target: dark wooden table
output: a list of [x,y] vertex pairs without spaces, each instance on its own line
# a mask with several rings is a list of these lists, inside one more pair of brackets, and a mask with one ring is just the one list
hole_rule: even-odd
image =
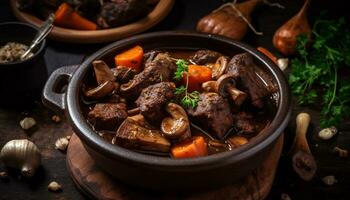
[[[339,158],[331,151],[335,145],[350,150],[350,122],[344,122],[340,128],[340,133],[333,139],[329,141],[321,141],[317,138],[319,114],[318,109],[294,106],[292,119],[286,131],[284,152],[280,160],[278,171],[271,193],[267,199],[280,199],[281,193],[289,194],[291,199],[306,200],[313,199],[326,200],[341,200],[350,199],[350,163],[349,158]],[[72,199],[77,200],[85,198],[75,187],[66,170],[65,154],[55,150],[54,145],[57,138],[71,134],[71,129],[64,118],[60,123],[56,123],[51,120],[52,112],[42,106],[39,96],[36,104],[26,108],[0,108],[0,148],[9,140],[27,138],[35,142],[42,151],[42,165],[34,179],[22,179],[15,172],[10,172],[10,180],[6,182],[0,182],[0,199]],[[298,178],[291,168],[290,159],[286,156],[294,136],[295,115],[302,111],[310,112],[312,119],[312,123],[309,133],[309,144],[318,164],[318,173],[312,182],[305,182]],[[297,12],[303,2],[299,0],[292,1],[280,0],[281,4],[285,5],[286,9],[282,10],[266,6],[259,7],[253,14],[253,22],[258,30],[264,32],[264,36],[256,36],[249,32],[243,41],[254,46],[263,46],[273,51],[271,39],[274,32],[279,26]],[[193,30],[198,19],[220,5],[224,1],[218,0],[191,0],[177,0],[173,9],[167,18],[155,27],[148,31],[173,30]],[[64,65],[78,64],[87,56],[106,44],[90,45],[70,44],[48,41],[45,57],[48,73]],[[311,23],[319,15],[321,10],[328,10],[331,17],[345,16],[349,19],[349,13],[344,1],[318,1],[314,0],[309,13]],[[10,10],[8,1],[0,1],[0,22],[14,21],[15,19]],[[25,116],[34,117],[37,121],[37,128],[27,133],[20,128],[19,121]],[[59,193],[52,193],[47,190],[47,185],[54,180],[63,185],[63,191]],[[320,179],[327,175],[334,175],[339,182],[333,186],[325,186]],[[0,163],[0,171],[5,171],[4,165]]]

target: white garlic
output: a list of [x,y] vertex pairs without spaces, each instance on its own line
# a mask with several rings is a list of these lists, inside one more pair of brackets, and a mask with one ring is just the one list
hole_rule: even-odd
[[6,143],[2,149],[0,153],[0,158],[6,166],[18,169],[20,169],[23,176],[28,177],[32,177],[35,173],[36,169],[39,167],[41,160],[41,156],[40,151],[36,145],[32,142],[26,139],[21,139],[23,140],[12,140]]
[[69,139],[68,141],[67,137],[64,137],[57,139],[55,143],[55,148],[61,150],[61,151],[65,151],[66,150],[69,143]]
[[324,176],[326,177],[322,178],[322,180],[324,183],[325,184],[329,186],[331,186],[338,182],[336,178],[332,175],[328,176]]
[[321,130],[318,134],[319,137],[324,140],[328,140],[332,138],[337,132],[337,131],[336,127],[332,126],[333,127],[326,128]]
[[22,129],[27,130],[31,128],[36,125],[36,122],[34,118],[30,117],[26,117],[20,121],[20,127],[21,125]]
[[48,186],[48,190],[51,191],[56,192],[61,190],[62,188],[62,186],[56,182],[54,181],[52,181]]
[[277,60],[277,64],[279,68],[283,71],[288,67],[289,63],[289,59],[287,58],[280,58]]

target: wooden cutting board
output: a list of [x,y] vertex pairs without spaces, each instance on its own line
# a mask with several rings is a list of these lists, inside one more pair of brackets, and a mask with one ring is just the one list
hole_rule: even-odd
[[114,179],[106,173],[98,168],[93,160],[88,154],[84,148],[79,138],[74,133],[68,147],[66,159],[68,170],[74,182],[79,190],[92,199],[98,199],[107,200],[112,199],[119,200],[142,199],[166,199],[207,200],[227,199],[234,200],[262,200],[267,196],[271,188],[282,149],[283,143],[283,134],[278,140],[265,161],[260,167],[252,172],[252,174],[244,178],[240,181],[234,184],[218,189],[198,193],[182,194],[166,194],[159,192],[147,192],[143,190],[124,185],[124,184]]
[[[158,23],[168,15],[172,8],[174,4],[175,0],[159,0],[152,11],[145,17],[135,22],[118,27],[108,29],[104,29],[93,31],[86,31],[63,28],[55,26],[49,36],[49,38],[59,41],[75,43],[93,43],[110,42],[140,33],[152,27]],[[18,0],[10,0],[11,8],[15,16],[18,20],[32,24],[38,27],[44,22],[37,17],[29,13],[25,12],[19,10],[16,5]]]

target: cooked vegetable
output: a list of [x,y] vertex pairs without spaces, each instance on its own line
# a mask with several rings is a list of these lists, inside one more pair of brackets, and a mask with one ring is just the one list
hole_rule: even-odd
[[240,3],[236,4],[235,2],[227,3],[223,5],[217,9],[213,11],[208,15],[199,20],[197,24],[196,30],[202,32],[216,34],[221,35],[237,40],[241,40],[247,32],[248,26],[257,34],[261,35],[262,33],[257,32],[254,28],[250,23],[251,19],[250,15],[256,6],[259,0],[250,0]]
[[[175,94],[178,95],[184,95],[182,99],[181,100],[181,104],[185,107],[196,107],[198,102],[198,97],[199,93],[198,91],[188,92],[189,82],[189,76],[187,76],[185,86],[183,86],[183,85],[177,88],[176,89]],[[177,80],[178,80],[184,77],[184,74],[187,74],[188,72],[189,67],[187,62],[181,59],[180,59],[176,61],[177,66],[177,70],[175,73],[174,79]]]
[[276,31],[273,37],[273,44],[275,48],[279,50],[282,54],[287,55],[285,56],[296,54],[297,37],[302,34],[307,34],[309,39],[310,39],[311,34],[311,30],[308,22],[306,12],[310,2],[310,0],[306,0],[303,6],[299,12],[283,25]]
[[139,72],[142,70],[141,67],[142,62],[144,53],[142,47],[138,46],[136,46],[123,52],[115,56],[115,62],[116,66],[125,66],[133,69],[137,72]]
[[170,117],[165,117],[162,121],[161,125],[161,129],[166,138],[173,139],[185,139],[191,136],[190,126],[188,117],[187,116],[186,112],[182,107],[178,105],[173,103],[169,103],[166,107],[166,111],[172,116]]
[[350,82],[342,75],[344,71],[348,70],[350,65],[350,31],[343,18],[335,21],[325,20],[319,20],[315,22],[313,29],[313,43],[309,49],[305,46],[309,39],[306,35],[302,35],[298,39],[297,49],[300,56],[291,60],[291,66],[292,70],[289,77],[289,81],[293,94],[297,96],[299,104],[308,104],[321,103],[322,107],[321,114],[321,127],[338,126],[345,118],[350,116]]
[[55,19],[54,24],[62,27],[75,29],[82,30],[95,30],[97,29],[97,25],[93,22],[81,16],[70,6],[66,3],[62,3],[59,7],[55,13]]
[[207,144],[205,140],[202,136],[195,136],[191,138],[190,139],[177,144],[171,148],[171,155],[175,158],[192,158],[196,157],[205,156],[208,154],[208,149]]
[[188,65],[188,73],[185,73],[183,77],[183,83],[186,84],[187,84],[188,81],[188,91],[192,92],[193,91],[200,91],[202,83],[209,81],[212,79],[212,74],[211,70],[207,67],[206,66],[194,65]]

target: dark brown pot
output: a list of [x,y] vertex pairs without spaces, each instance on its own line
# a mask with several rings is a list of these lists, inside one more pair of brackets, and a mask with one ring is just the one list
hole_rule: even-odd
[[[288,85],[284,76],[280,69],[267,58],[253,48],[242,43],[215,36],[195,33],[173,32],[159,32],[136,36],[113,43],[100,50],[88,58],[78,67],[67,67],[56,70],[49,79],[44,89],[43,102],[49,107],[56,110],[64,110],[75,132],[82,141],[87,151],[100,167],[113,176],[125,183],[146,188],[175,190],[215,187],[233,182],[246,175],[262,163],[269,151],[288,123],[291,109]],[[227,152],[199,158],[178,160],[141,154],[108,143],[95,133],[87,122],[82,113],[80,99],[82,82],[91,71],[93,60],[101,58],[110,61],[117,52],[136,45],[140,45],[146,49],[199,49],[204,48],[218,51],[231,56],[238,53],[249,52],[254,58],[259,67],[272,76],[279,88],[278,110],[274,119],[268,127],[246,145]],[[62,94],[54,92],[59,81],[64,79],[69,80],[67,92]]]

